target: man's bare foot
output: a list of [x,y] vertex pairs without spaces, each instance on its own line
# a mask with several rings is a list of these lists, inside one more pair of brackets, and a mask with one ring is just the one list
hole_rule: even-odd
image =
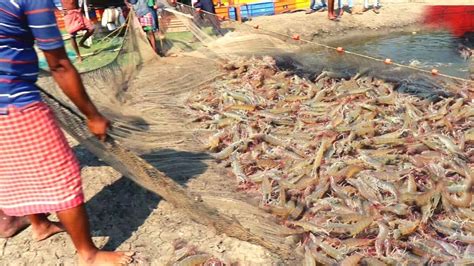
[[340,17],[344,14],[344,10],[345,9],[342,8],[338,9],[338,10],[337,14],[338,12],[338,17]]
[[83,58],[79,56],[79,57],[76,58],[77,63],[82,63],[83,62]]
[[61,223],[48,221],[45,221],[38,225],[34,225],[32,226],[33,234],[33,238],[37,241],[41,241],[46,239],[58,233],[64,232],[65,230]]
[[27,217],[15,217],[7,216],[2,213],[0,215],[0,238],[9,238],[14,236],[26,228],[30,225],[30,223]]
[[87,254],[82,256],[79,253],[79,266],[108,266],[123,265],[127,265],[133,262],[133,258],[134,252],[114,252],[100,251],[96,251],[91,254]]
[[336,20],[337,18],[338,17],[334,14],[328,14],[329,21],[330,20]]

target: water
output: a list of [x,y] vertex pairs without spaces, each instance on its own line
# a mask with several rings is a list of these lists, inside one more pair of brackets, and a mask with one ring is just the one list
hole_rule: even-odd
[[472,39],[470,43],[464,39],[454,38],[449,32],[421,32],[423,33],[396,35],[392,35],[380,38],[366,40],[361,43],[357,43],[347,44],[345,48],[350,51],[352,51],[381,58],[390,58],[392,61],[417,67],[429,70],[436,68],[442,73],[464,78],[469,78],[469,65],[472,59],[464,60],[458,51],[458,44],[463,43],[469,47],[474,48],[474,44]]

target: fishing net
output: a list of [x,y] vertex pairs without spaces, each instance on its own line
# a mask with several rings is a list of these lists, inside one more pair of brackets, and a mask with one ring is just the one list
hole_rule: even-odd
[[[182,187],[193,177],[207,176],[207,182],[213,181],[208,187],[207,191],[218,191],[229,184],[220,177],[220,173],[208,154],[204,153],[196,141],[193,130],[187,127],[187,120],[183,105],[189,91],[214,79],[221,74],[215,62],[209,59],[185,57],[160,59],[151,48],[138,20],[132,13],[129,17],[121,48],[114,59],[108,65],[82,73],[82,78],[91,97],[102,112],[111,120],[112,125],[107,143],[101,143],[89,133],[83,119],[72,103],[64,96],[48,72],[43,72],[38,85],[43,89],[43,98],[51,106],[63,128],[87,149],[121,173],[143,187],[159,195],[198,222],[213,227],[220,233],[263,246],[287,259],[291,257],[288,245],[284,244],[284,238],[293,231],[277,224],[269,217],[250,208],[237,199],[217,197],[200,193],[198,199]],[[246,208],[248,213],[237,214],[238,220],[214,209],[218,205],[220,209],[226,205],[228,210]]]
[[[206,191],[234,190],[240,182],[224,178],[222,167],[230,164],[235,171],[242,173],[235,159],[223,165],[218,164],[214,158],[225,160],[236,150],[243,150],[245,146],[236,145],[228,154],[212,155],[203,149],[208,137],[220,132],[214,128],[230,123],[232,129],[242,133],[245,129],[225,119],[216,118],[218,124],[211,124],[205,129],[196,124],[214,119],[210,113],[230,98],[237,98],[249,105],[241,104],[234,108],[254,108],[253,100],[232,92],[248,92],[249,88],[234,83],[249,69],[258,68],[263,58],[262,71],[274,64],[279,71],[271,70],[268,75],[287,72],[285,78],[301,84],[316,81],[332,79],[343,82],[354,77],[373,77],[393,84],[396,91],[434,102],[459,94],[469,93],[470,85],[468,81],[436,75],[395,64],[384,64],[382,59],[355,54],[348,51],[341,52],[329,46],[304,41],[297,36],[287,36],[245,24],[229,21],[205,12],[198,12],[189,6],[178,5],[175,11],[166,9],[161,12],[162,30],[166,36],[159,45],[163,53],[179,53],[178,57],[158,57],[152,50],[133,12],[128,19],[126,29],[121,34],[121,46],[111,62],[97,69],[82,73],[82,78],[92,98],[99,108],[112,122],[111,137],[117,141],[106,144],[98,142],[90,136],[75,108],[59,90],[50,76],[44,72],[39,84],[45,92],[44,97],[53,108],[65,130],[100,158],[142,186],[157,193],[189,213],[194,219],[199,220],[199,214],[203,215],[202,222],[219,227],[221,232],[262,245],[283,256],[288,255],[289,246],[283,243],[284,237],[301,231],[282,227],[272,222],[270,218],[242,203],[224,204],[223,200],[213,204],[241,210],[239,220],[251,233],[244,232],[235,220],[222,216],[221,222],[215,222],[221,217],[210,209],[190,200],[188,192],[164,179],[162,172],[185,185],[193,177],[206,179]],[[302,209],[292,198],[288,204],[294,204],[289,214],[286,207],[281,211],[284,217],[300,218]],[[224,100],[214,99],[213,93],[206,94],[210,84],[223,92]],[[179,21],[186,31],[172,32],[172,24]],[[271,119],[273,124],[290,123],[280,115]],[[261,72],[247,74],[246,78],[260,82]],[[227,198],[242,200],[246,195],[226,194]],[[187,106],[192,101],[205,103],[210,105]],[[248,121],[243,117],[233,115],[232,120]],[[205,111],[196,116],[193,108]],[[175,195],[186,195],[180,202]],[[274,198],[276,189],[269,192]],[[288,146],[284,150],[297,151]],[[265,223],[260,223],[262,217],[266,217]],[[228,140],[240,143],[237,138]],[[266,140],[275,144],[278,140]],[[292,195],[296,198],[300,195],[296,192]],[[162,189],[171,186],[173,190]]]

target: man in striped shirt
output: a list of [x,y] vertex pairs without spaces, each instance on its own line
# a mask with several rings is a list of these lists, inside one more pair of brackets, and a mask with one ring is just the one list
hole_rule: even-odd
[[[35,43],[43,51],[54,79],[63,91],[86,117],[90,131],[100,139],[104,139],[108,126],[108,121],[98,111],[89,98],[78,73],[67,56],[62,38],[56,23],[53,0],[1,0],[0,6],[0,219],[5,220],[0,226],[12,225],[17,230],[26,224],[20,220],[12,223],[13,216],[22,217],[27,216],[31,224],[33,236],[36,240],[41,241],[65,229],[70,236],[78,254],[81,265],[115,265],[131,263],[131,253],[100,251],[93,243],[90,234],[88,218],[85,209],[79,165],[66,139],[58,125],[51,110],[42,101],[39,89],[35,84],[38,76],[38,57],[33,47]],[[56,212],[61,223],[54,223],[48,220],[46,214]]]

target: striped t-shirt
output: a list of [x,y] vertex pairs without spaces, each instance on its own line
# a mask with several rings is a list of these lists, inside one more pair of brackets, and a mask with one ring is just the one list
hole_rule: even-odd
[[10,105],[21,107],[37,101],[41,100],[38,89],[35,85],[38,75],[39,68],[37,55],[33,47],[35,42],[40,49],[45,50],[50,50],[60,48],[64,45],[60,32],[57,26],[54,11],[55,6],[53,0],[0,0],[0,112],[5,109]]

